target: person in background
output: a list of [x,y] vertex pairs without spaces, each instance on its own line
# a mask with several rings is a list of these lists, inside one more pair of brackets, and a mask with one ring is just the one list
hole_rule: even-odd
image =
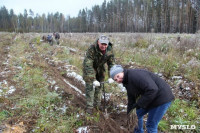
[[42,36],[42,41],[45,42],[47,42],[47,36],[45,35]]
[[47,38],[47,42],[51,45],[53,45],[53,39],[52,35],[48,35]]
[[[86,92],[86,112],[90,114],[92,114],[94,110],[94,109],[101,110],[102,110],[101,102],[101,98],[102,92],[101,82],[103,82],[105,78],[105,70],[106,72],[105,64],[107,64],[108,71],[109,73],[110,68],[114,65],[114,61],[113,46],[110,42],[108,37],[104,35],[102,35],[87,49],[83,63],[83,79],[85,80],[86,84],[85,90]],[[110,83],[114,82],[110,77],[108,80],[109,84]]]
[[166,112],[174,98],[174,96],[169,85],[161,78],[159,77],[155,74],[149,71],[141,69],[126,69],[124,68],[120,65],[114,65],[110,70],[110,77],[114,79],[115,81],[119,83],[123,83],[123,86],[126,88],[127,92],[128,99],[127,114],[129,115],[132,111],[132,110],[136,108],[136,112],[138,120],[138,125],[134,130],[135,133],[142,133],[144,132],[143,127],[143,118],[145,114],[148,114],[147,123],[146,121],[147,132],[150,133],[157,133],[157,129],[159,121],[160,121]]
[[60,43],[59,38],[60,40],[60,34],[58,32],[54,32],[53,35],[55,38],[57,44],[59,45]]

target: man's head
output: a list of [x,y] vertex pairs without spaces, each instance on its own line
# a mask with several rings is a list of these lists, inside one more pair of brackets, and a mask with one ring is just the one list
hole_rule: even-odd
[[101,51],[105,51],[108,46],[109,42],[109,38],[107,36],[103,35],[101,35],[98,40],[98,44]]
[[110,70],[110,77],[116,81],[116,82],[121,83],[122,83],[124,75],[124,71],[123,73],[124,70],[121,65],[114,65]]

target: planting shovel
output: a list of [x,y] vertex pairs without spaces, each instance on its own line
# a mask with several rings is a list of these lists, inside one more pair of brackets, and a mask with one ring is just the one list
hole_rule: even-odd
[[105,88],[104,84],[109,82],[107,82],[106,80],[106,82],[102,82],[100,83],[103,89],[103,94],[104,98],[103,105],[103,110],[105,111],[106,117],[107,115],[107,109],[105,103],[106,102],[105,95]]

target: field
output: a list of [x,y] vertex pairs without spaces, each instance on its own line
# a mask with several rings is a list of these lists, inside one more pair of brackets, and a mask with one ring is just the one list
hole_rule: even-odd
[[[127,101],[126,96],[126,90],[116,83],[110,84],[105,84],[106,92],[106,103],[107,113],[103,112],[97,112],[92,116],[85,113],[85,92],[84,87],[85,83],[82,78],[82,64],[85,52],[89,46],[96,40],[100,33],[61,33],[60,45],[54,44],[53,46],[41,40],[42,36],[48,33],[26,33],[22,34],[12,33],[6,33],[2,32],[0,35],[0,125],[0,132],[11,133],[35,132],[38,133],[42,132],[49,133],[80,133],[84,132],[105,133],[129,133],[134,125],[127,123],[126,108]],[[127,68],[140,68],[147,69],[157,74],[169,83],[176,98],[169,110],[162,120],[159,125],[159,132],[200,132],[200,108],[200,51],[200,33],[192,34],[167,34],[145,33],[105,33],[110,39],[114,46],[114,51],[117,64],[120,64]],[[170,129],[170,125],[195,125],[195,129]]]

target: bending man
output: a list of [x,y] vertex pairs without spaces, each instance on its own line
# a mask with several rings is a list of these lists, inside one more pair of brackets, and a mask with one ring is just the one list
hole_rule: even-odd
[[123,84],[127,91],[128,101],[127,114],[129,114],[135,107],[138,119],[138,127],[133,131],[136,133],[142,133],[144,132],[143,127],[143,116],[148,113],[148,117],[146,125],[148,133],[157,133],[157,129],[159,121],[160,121],[166,112],[171,103],[171,102],[174,98],[174,96],[169,85],[162,79],[155,74],[146,70],[140,69],[125,69],[120,65],[115,65],[111,68],[110,73],[110,77],[112,77],[115,81],[119,83],[123,83]]

